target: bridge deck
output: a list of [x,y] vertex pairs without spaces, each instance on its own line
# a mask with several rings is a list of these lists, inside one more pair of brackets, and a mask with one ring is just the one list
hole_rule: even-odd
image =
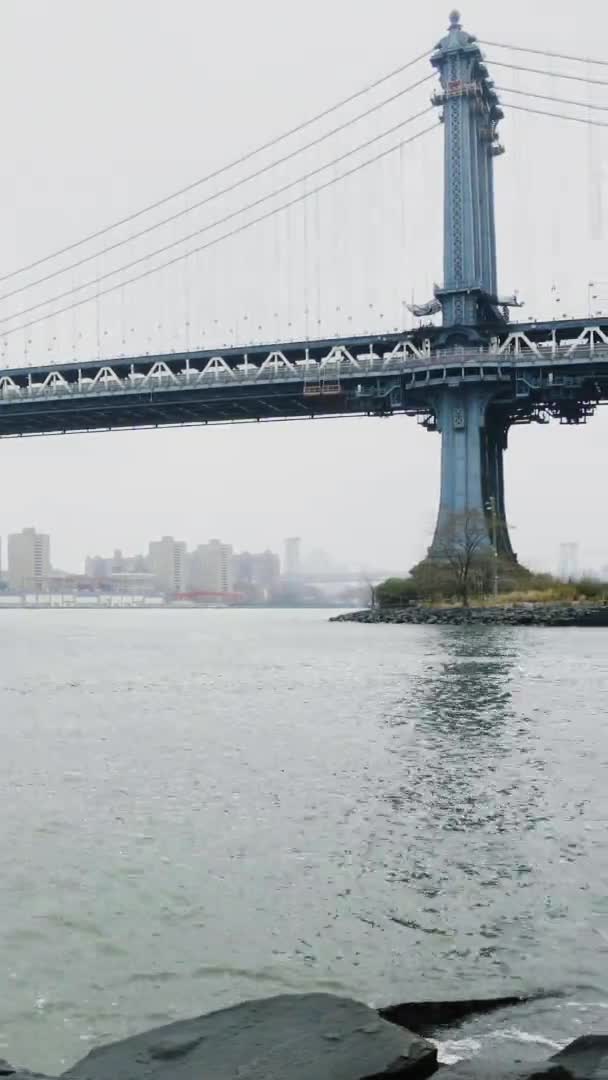
[[429,412],[436,387],[496,383],[497,398],[519,410],[569,401],[597,404],[608,399],[608,325],[597,322],[512,326],[488,348],[433,349],[432,339],[421,334],[374,336],[330,341],[280,344],[239,349],[122,358],[0,370],[0,437],[62,432],[370,414],[385,415],[396,411]]

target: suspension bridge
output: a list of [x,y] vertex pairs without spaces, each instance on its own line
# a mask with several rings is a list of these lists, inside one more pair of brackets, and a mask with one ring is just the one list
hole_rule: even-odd
[[[474,510],[487,521],[488,540],[506,557],[514,557],[506,523],[503,459],[511,426],[553,420],[572,425],[583,424],[608,397],[608,317],[593,311],[592,283],[586,316],[522,320],[519,296],[499,289],[495,211],[495,162],[504,154],[499,127],[509,109],[597,129],[608,125],[601,117],[608,105],[560,96],[554,88],[560,78],[594,87],[608,82],[588,75],[591,65],[608,66],[608,62],[544,51],[545,60],[529,58],[536,50],[513,46],[519,62],[495,59],[496,68],[552,79],[546,92],[520,86],[497,87],[482,49],[488,45],[464,30],[456,10],[438,46],[242,157],[126,217],[0,277],[0,437],[209,424],[405,414],[442,437],[441,490],[435,544],[449,518]],[[410,146],[438,140],[443,139],[443,279],[428,296],[400,305],[401,324],[366,332],[356,308],[346,331],[315,333],[323,322],[314,316],[307,270],[319,241],[318,205],[324,194],[356,181],[396,158],[402,176]],[[187,294],[201,290],[199,259],[227,244],[236,263],[251,263],[254,244],[272,243],[265,229],[287,222],[276,249],[280,276],[294,279],[288,307],[301,279],[303,319],[289,319],[290,334],[255,340],[254,328],[263,329],[253,312],[235,323],[228,343],[198,341],[188,316],[168,347],[128,354],[129,295],[166,274],[191,269]],[[428,84],[434,87],[430,103],[360,142],[345,149],[344,135],[391,109]],[[153,238],[216,201],[224,209],[198,228],[124,261],[124,247]],[[82,334],[67,345],[67,322],[87,308],[95,311],[95,342],[89,353]],[[339,144],[340,153],[285,181],[285,167],[332,142]],[[431,70],[379,101],[377,91],[412,68],[427,63]],[[108,324],[122,325],[121,350],[104,354],[112,335],[101,318],[104,302]],[[46,332],[51,340],[44,363],[38,360],[33,334]],[[301,277],[289,270],[290,228],[300,264]],[[547,59],[567,62],[568,70],[545,70]],[[299,240],[290,215],[303,208]],[[230,203],[248,184],[254,197]],[[322,283],[316,275],[317,305],[320,310]],[[438,212],[425,207],[431,229]],[[316,232],[308,210],[317,207]],[[363,196],[357,214],[367,214]]]

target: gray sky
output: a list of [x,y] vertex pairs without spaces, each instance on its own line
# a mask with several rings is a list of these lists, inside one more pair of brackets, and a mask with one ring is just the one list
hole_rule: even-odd
[[[311,0],[307,3],[171,0],[3,0],[3,167],[0,178],[2,274],[179,188],[434,45],[445,30],[450,3],[431,0],[415,5],[399,0]],[[148,540],[168,532],[193,544],[217,535],[241,548],[279,547],[285,535],[298,535],[348,561],[408,567],[424,554],[433,525],[438,490],[439,440],[405,418],[76,436],[2,442],[0,535],[31,524],[52,534],[54,565],[76,569],[87,552],[146,549]],[[426,300],[441,274],[441,133],[433,132],[353,180],[159,277],[4,341],[6,363],[103,355],[257,338],[398,326],[406,299]],[[502,128],[508,155],[496,164],[501,289],[519,289],[527,315],[587,314],[589,280],[607,279],[606,131],[511,112]],[[584,428],[519,428],[513,431],[507,461],[507,499],[514,544],[524,562],[555,568],[560,541],[580,541],[583,564],[608,564],[608,524],[603,479],[608,458],[608,410]],[[472,0],[463,6],[463,24],[480,37],[591,56],[601,54],[608,27],[608,10],[593,0],[495,3]],[[280,169],[276,176],[162,229],[157,235],[0,305],[2,316],[93,276],[206,224],[239,204],[314,167],[428,104],[430,83],[356,129]],[[608,101],[605,89],[491,68],[497,83],[595,103]],[[572,71],[573,65],[518,57],[521,63]],[[518,61],[488,46],[486,56]],[[410,135],[430,122],[426,117],[403,132]],[[195,194],[174,204],[191,206]]]

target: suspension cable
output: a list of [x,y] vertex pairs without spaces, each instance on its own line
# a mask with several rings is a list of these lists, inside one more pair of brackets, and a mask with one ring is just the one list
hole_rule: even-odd
[[24,273],[98,238],[113,230],[129,223],[210,181],[250,160],[254,157],[274,147],[283,141],[297,134],[408,70],[431,54],[428,50],[311,117],[204,176],[124,217],[69,244],[0,277],[0,282],[5,281],[19,274]]
[[432,105],[414,115],[365,141],[361,144],[347,151],[332,161],[326,163],[243,206],[189,233],[129,262],[22,309],[0,318],[0,325],[25,316],[50,304],[59,301],[135,267],[223,224],[246,212],[252,210],[302,183],[306,182],[323,171],[339,163],[374,144],[394,132],[426,115],[434,109]]
[[76,269],[94,260],[145,236],[232,192],[324,142],[397,100],[435,78],[435,73],[431,72],[423,78],[400,90],[311,141],[291,151],[282,157],[267,164],[198,201],[146,227],[96,251],[25,284],[0,295],[1,302]]
[[608,111],[608,105],[602,105],[593,103],[561,98],[553,95],[547,95],[525,90],[508,87],[496,86],[496,90],[502,93],[509,93],[538,99],[559,104],[565,104],[598,111]]
[[602,66],[608,66],[608,60],[565,54],[552,51],[508,44],[501,42],[488,41],[484,39],[479,39],[481,44],[488,46],[501,48],[506,50],[534,54],[546,57]]
[[593,126],[608,127],[608,121],[602,121],[543,110],[527,106],[519,105],[509,102],[507,108],[543,116],[585,124]]
[[124,281],[116,283],[96,292],[93,296],[82,298],[60,308],[22,324],[2,331],[3,338],[30,328],[35,325],[42,323],[129,285],[133,284],[181,261],[230,239],[319,193],[352,176],[369,167],[429,133],[442,127],[441,122],[435,122],[407,139],[403,140],[362,163],[314,188],[300,194],[289,201],[249,221],[245,222],[229,231],[156,266],[148,269]]
[[545,76],[584,83],[604,86],[608,86],[608,80],[599,79],[586,77],[581,75],[568,74],[531,67],[504,62],[493,59],[487,61],[488,65],[507,68],[512,70],[528,72]]

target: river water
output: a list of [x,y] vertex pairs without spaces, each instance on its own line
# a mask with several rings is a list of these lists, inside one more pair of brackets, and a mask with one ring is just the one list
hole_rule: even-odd
[[0,1056],[47,1072],[64,1069],[98,1043],[254,996],[315,989],[356,996],[370,1003],[545,991],[559,996],[507,1017],[486,1019],[446,1038],[445,1053],[492,1039],[521,1039],[543,1051],[584,1031],[608,1029],[608,630],[329,625],[327,611],[71,611],[2,612],[0,620],[0,729],[2,769],[0,851]]

